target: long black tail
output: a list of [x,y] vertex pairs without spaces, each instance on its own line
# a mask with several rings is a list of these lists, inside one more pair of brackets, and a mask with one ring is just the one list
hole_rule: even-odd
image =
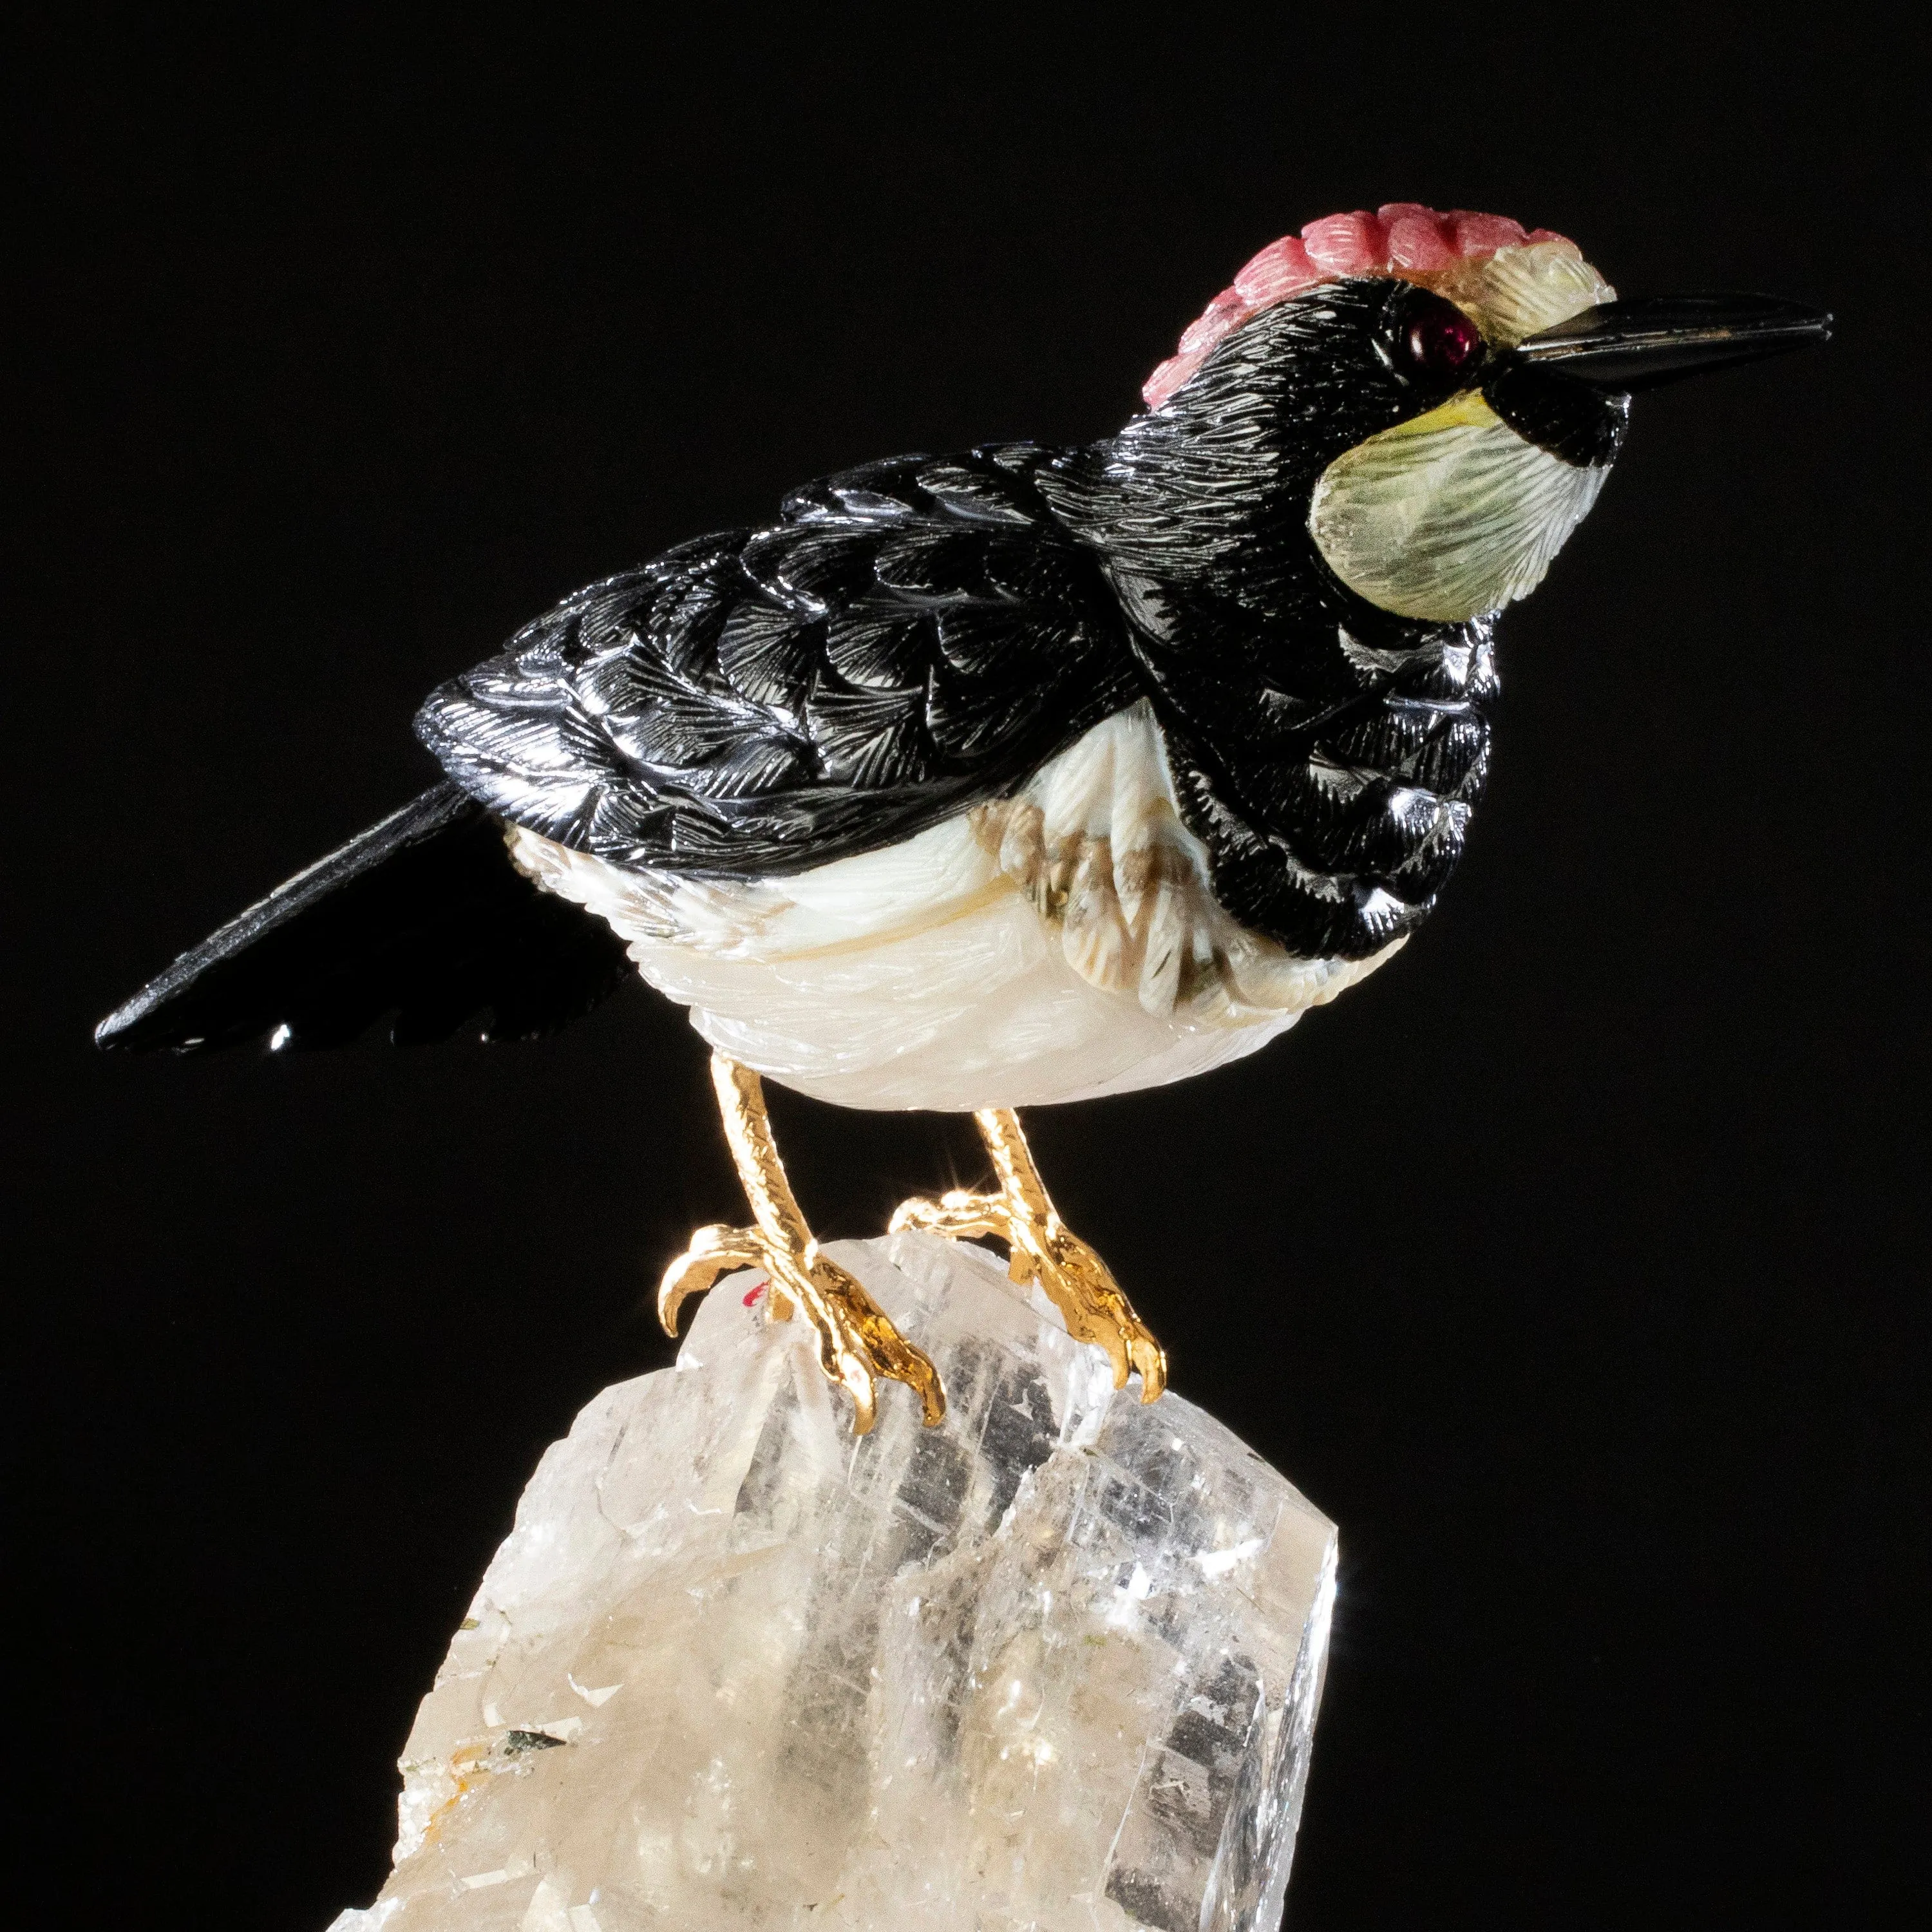
[[626,979],[628,964],[620,942],[603,922],[574,905],[542,892],[511,864],[500,823],[453,784],[443,782],[296,876],[184,956],[96,1029],[102,1048],[207,1051],[265,1038],[276,1049],[344,1045],[388,1015],[398,1044],[443,1040],[474,1020],[484,1039],[527,1038],[554,1031],[589,1011]]

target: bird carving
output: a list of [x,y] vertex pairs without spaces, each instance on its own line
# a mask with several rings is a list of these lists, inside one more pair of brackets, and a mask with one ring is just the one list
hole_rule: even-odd
[[1826,338],[1829,317],[1757,295],[1622,301],[1568,239],[1498,218],[1397,204],[1319,220],[1260,251],[1183,335],[1124,429],[1078,448],[1010,443],[872,463],[794,490],[769,525],[702,537],[572,595],[426,700],[416,727],[445,778],[188,952],[97,1030],[104,1047],[200,1051],[265,1040],[276,1051],[346,1042],[383,1020],[398,1042],[544,1034],[586,1012],[634,970],[688,1012],[713,1052],[713,1082],[752,1221],[701,1229],[663,1277],[661,1316],[740,1267],[765,1270],[772,1316],[807,1320],[862,1432],[873,1426],[880,1378],[908,1384],[936,1424],[945,1398],[930,1361],[820,1248],[787,1183],[764,1104],[763,1078],[848,1106],[972,1112],[993,1164],[991,1186],[904,1203],[892,1224],[1004,1242],[1015,1282],[1036,1283],[1149,1401],[1166,1385],[1166,1356],[1095,1251],[1064,1225],[1032,1160],[1015,1110],[1172,1082],[1252,1052],[1386,962],[1427,916],[1456,868],[1490,761],[1498,613],[1533,590],[1596,499],[1622,445],[1634,392]]

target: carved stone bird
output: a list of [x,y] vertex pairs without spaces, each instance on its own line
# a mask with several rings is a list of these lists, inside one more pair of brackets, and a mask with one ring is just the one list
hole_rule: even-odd
[[200,1051],[263,1038],[275,1050],[344,1042],[386,1016],[396,1041],[538,1035],[585,1013],[636,967],[711,1043],[716,1089],[754,1225],[703,1228],[663,1280],[660,1314],[742,1265],[767,1271],[773,1315],[806,1318],[867,1430],[880,1375],[910,1384],[935,1423],[944,1400],[932,1364],[818,1246],[786,1183],[764,1106],[760,1076],[846,1106],[973,1112],[996,1171],[991,1190],[905,1203],[892,1224],[1005,1241],[1016,1281],[1034,1281],[1151,1401],[1165,1386],[1165,1356],[1097,1256],[1057,1216],[1012,1110],[1178,1081],[1252,1052],[1388,961],[1430,911],[1461,854],[1490,761],[1496,614],[1534,588],[1603,488],[1636,389],[1826,338],[1828,316],[1754,295],[1623,302],[1564,238],[1494,217],[1399,205],[1318,220],[1260,252],[1187,331],[1120,432],[1077,448],[1009,444],[870,464],[796,490],[768,526],[700,538],[566,598],[488,661],[434,691],[416,721],[446,780],[282,886],[181,959],[98,1028],[103,1046]]

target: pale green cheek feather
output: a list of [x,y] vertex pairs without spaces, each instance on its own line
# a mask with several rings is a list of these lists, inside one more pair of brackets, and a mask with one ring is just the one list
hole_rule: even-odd
[[1311,502],[1310,528],[1323,558],[1342,581],[1369,602],[1401,616],[1456,622],[1493,611],[1536,587],[1558,550],[1595,502],[1609,470],[1576,466],[1526,441],[1498,418],[1479,392],[1468,392],[1425,415],[1373,436],[1334,460],[1321,477]]

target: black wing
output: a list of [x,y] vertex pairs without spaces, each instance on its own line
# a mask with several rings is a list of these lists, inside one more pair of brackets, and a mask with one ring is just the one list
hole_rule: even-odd
[[196,1051],[266,1037],[275,1046],[320,1046],[351,1040],[386,1015],[398,1042],[441,1039],[481,1016],[485,1037],[529,1037],[568,1024],[624,980],[626,957],[602,922],[538,890],[508,863],[500,817],[623,865],[710,875],[782,874],[900,839],[981,798],[1000,794],[1140,690],[1118,604],[1089,557],[1066,536],[1030,480],[1052,456],[1022,446],[871,465],[794,494],[772,528],[704,539],[574,596],[518,634],[504,655],[438,690],[420,714],[418,730],[453,778],[286,884],[182,958],[97,1030],[103,1046]]
[[444,782],[300,874],[182,958],[96,1029],[102,1047],[203,1051],[266,1037],[276,1048],[344,1044],[387,1014],[394,1016],[391,1036],[400,1044],[442,1039],[482,1014],[484,1038],[527,1038],[555,1030],[586,1012],[624,980],[629,967],[620,942],[602,922],[539,890],[510,864],[501,826],[453,784]]
[[1139,688],[1120,610],[1091,560],[1057,523],[1031,480],[1052,453],[1016,445],[944,459],[904,458],[845,472],[788,497],[776,526],[704,538],[572,597],[520,632],[503,654],[439,688],[418,714],[418,733],[464,790],[506,819],[621,866],[700,875],[784,874],[898,841],[979,800],[1009,791],[1090,726],[1132,700]]

